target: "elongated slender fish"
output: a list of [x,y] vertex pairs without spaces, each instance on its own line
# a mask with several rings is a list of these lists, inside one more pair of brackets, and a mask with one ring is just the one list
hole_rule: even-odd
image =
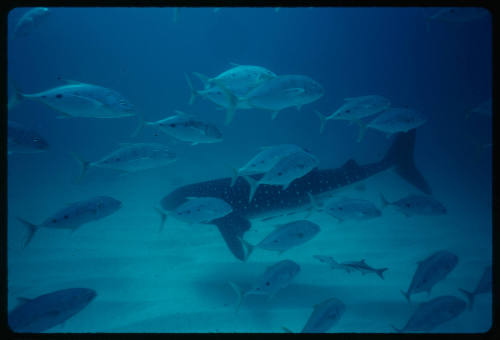
[[[426,194],[431,194],[431,188],[414,164],[413,156],[416,134],[416,130],[398,134],[393,143],[383,158],[377,162],[361,165],[351,159],[339,168],[316,169],[297,179],[285,189],[274,185],[261,185],[255,192],[252,201],[248,202],[250,187],[247,181],[239,177],[231,187],[232,178],[228,177],[181,186],[167,194],[160,202],[162,209],[166,211],[173,211],[181,204],[187,201],[189,197],[216,197],[222,199],[232,206],[233,212],[210,223],[216,225],[228,247],[234,256],[243,261],[245,260],[245,248],[241,240],[251,227],[250,219],[257,218],[268,218],[290,212],[295,212],[310,208],[311,204],[310,194],[318,201],[322,196],[329,195],[337,190],[350,185],[356,186],[360,182],[374,175],[387,170],[393,170],[404,179]],[[248,175],[256,181],[262,178],[264,174]]]
[[398,333],[415,332],[429,332],[438,326],[457,317],[466,309],[466,302],[454,296],[441,296],[427,302],[421,303],[413,313],[405,326],[401,329],[392,326]]
[[251,255],[255,248],[259,248],[274,251],[278,251],[280,255],[287,250],[305,243],[310,240],[319,233],[320,229],[319,225],[306,220],[299,220],[291,222],[285,224],[277,225],[275,230],[270,233],[262,240],[258,244],[254,245],[244,241],[248,249],[247,258]]
[[442,250],[434,253],[425,259],[418,262],[418,266],[408,289],[407,292],[401,291],[408,301],[409,302],[412,294],[418,293],[426,291],[430,294],[432,289],[435,284],[441,281],[454,269],[458,262],[458,257],[454,254],[446,250]]
[[144,126],[150,126],[178,140],[191,143],[193,146],[201,143],[215,143],[220,142],[223,140],[221,131],[214,125],[204,121],[192,115],[187,114],[180,111],[176,110],[177,114],[154,122],[144,122]]
[[313,257],[317,259],[321,262],[325,263],[329,265],[331,269],[340,269],[345,270],[348,274],[352,271],[359,271],[364,275],[368,273],[374,273],[378,275],[382,279],[384,279],[383,273],[389,268],[383,268],[377,269],[367,265],[364,259],[360,261],[347,261],[339,263],[329,256],[315,255]]
[[13,33],[13,38],[24,37],[29,35],[47,18],[50,13],[49,9],[45,7],[36,7],[27,11],[19,20],[14,28]]
[[117,91],[100,86],[80,82],[72,80],[63,80],[68,84],[43,91],[38,93],[28,94],[22,92],[16,87],[16,96],[8,105],[10,109],[21,101],[27,99],[41,102],[62,114],[62,117],[110,118],[117,118],[133,116],[138,114],[134,105],[132,104],[119,93]]
[[8,121],[8,154],[17,153],[34,153],[43,152],[48,149],[48,144],[46,140],[37,132],[31,129],[29,129],[18,123],[12,121]]
[[17,219],[28,228],[28,233],[24,243],[24,248],[28,245],[32,239],[36,231],[40,228],[69,229],[75,230],[84,224],[104,218],[112,214],[121,208],[122,204],[120,201],[108,196],[96,196],[89,199],[69,204],[64,208],[56,212],[40,224],[36,225],[18,217]]
[[474,299],[476,295],[488,293],[492,292],[492,265],[488,265],[484,270],[479,281],[478,282],[475,288],[472,292],[460,288],[459,290],[467,296],[469,303],[469,309],[473,309]]
[[81,171],[79,180],[85,175],[90,167],[106,168],[129,172],[136,172],[154,168],[163,167],[177,160],[177,155],[167,147],[157,143],[121,143],[119,148],[111,153],[96,161],[91,162],[83,159],[75,153],[71,153],[81,165]]
[[39,333],[44,332],[64,322],[85,308],[97,295],[96,290],[85,288],[69,288],[45,294],[32,299],[21,298],[21,304],[8,313],[8,323],[10,327],[14,332],[23,333]]
[[238,295],[238,298],[236,306],[236,311],[238,310],[244,298],[249,295],[267,295],[270,300],[278,291],[279,291],[289,285],[291,281],[295,278],[300,271],[300,266],[292,260],[282,260],[268,267],[262,275],[257,278],[250,290],[244,291],[236,284],[232,282],[228,282]]

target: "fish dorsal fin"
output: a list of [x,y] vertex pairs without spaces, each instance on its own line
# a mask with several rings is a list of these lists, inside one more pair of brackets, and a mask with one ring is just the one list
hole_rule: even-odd
[[19,305],[22,305],[34,299],[32,299],[24,297],[17,297],[17,302],[18,300]]
[[359,261],[361,264],[366,264],[365,261],[365,259],[363,259]]
[[189,118],[189,117],[193,117],[195,115],[187,113],[186,113],[182,111],[178,110],[174,110],[175,113],[179,116]]
[[237,67],[242,65],[240,64],[238,64],[233,62],[229,62],[229,65],[233,67]]
[[359,166],[357,162],[353,159],[349,159],[342,167],[342,168],[355,169],[359,168]]
[[85,84],[85,83],[75,80],[65,78],[61,77],[58,77],[57,79],[64,82],[69,85],[81,85]]

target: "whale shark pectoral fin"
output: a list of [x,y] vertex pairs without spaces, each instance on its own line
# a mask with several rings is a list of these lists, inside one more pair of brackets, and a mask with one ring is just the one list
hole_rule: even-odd
[[218,219],[212,221],[211,224],[216,225],[220,232],[229,249],[235,257],[242,261],[246,261],[246,256],[245,247],[242,241],[245,232],[250,229],[251,225],[249,220],[233,212],[230,214]]

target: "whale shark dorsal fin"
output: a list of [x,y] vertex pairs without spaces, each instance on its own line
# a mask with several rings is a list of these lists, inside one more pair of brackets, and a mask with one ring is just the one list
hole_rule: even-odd
[[32,300],[34,300],[29,298],[23,297],[17,297],[17,302],[18,300],[19,305],[22,305]]
[[358,168],[360,167],[358,163],[353,159],[350,159],[343,164],[345,165],[342,165],[342,168],[350,168],[348,169]]

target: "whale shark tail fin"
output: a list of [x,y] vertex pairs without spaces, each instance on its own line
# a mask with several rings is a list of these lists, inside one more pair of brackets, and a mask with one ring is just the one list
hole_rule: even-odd
[[424,193],[430,195],[432,194],[432,190],[424,177],[416,167],[414,161],[414,149],[416,134],[416,129],[413,129],[405,133],[399,133],[383,159],[382,162],[386,162],[392,165],[395,165],[395,172],[404,179]]

